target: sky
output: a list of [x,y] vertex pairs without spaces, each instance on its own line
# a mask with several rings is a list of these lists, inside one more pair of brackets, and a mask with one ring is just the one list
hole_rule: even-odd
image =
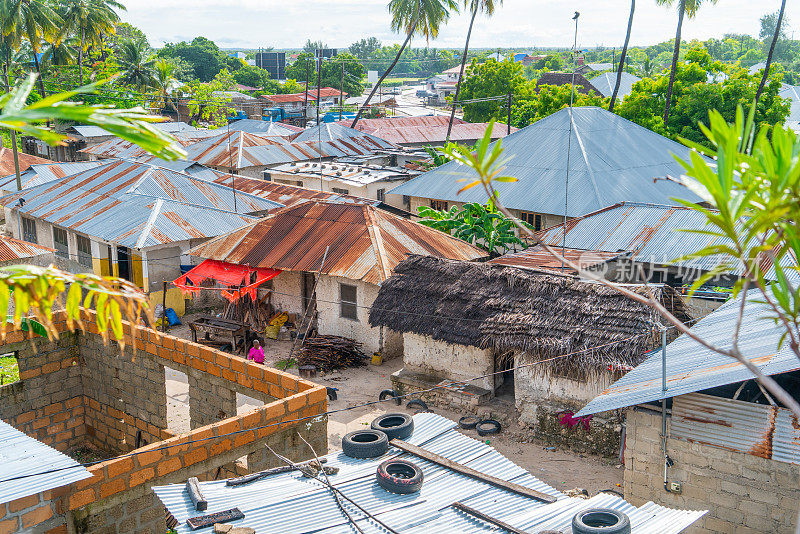
[[[138,0],[122,0],[128,9],[121,18],[144,30],[155,47],[204,35],[223,48],[271,46],[277,48],[301,48],[306,39],[321,40],[333,48],[344,48],[364,37],[375,36],[385,44],[401,42],[402,38],[391,32],[386,0],[316,0],[309,2],[293,0]],[[470,45],[478,48],[546,46],[568,47],[572,45],[574,24],[570,17],[579,10],[578,47],[583,48],[598,46],[619,47],[623,44],[630,5],[630,0],[505,0],[492,19],[478,15]],[[683,39],[718,37],[728,32],[758,35],[760,16],[779,8],[780,0],[719,0],[718,5],[704,5],[695,19],[684,21]],[[631,40],[632,45],[652,44],[674,38],[677,15],[675,8],[657,6],[654,0],[638,0]],[[468,14],[455,14],[429,46],[441,48],[462,48],[469,21]],[[800,3],[789,3],[786,12],[790,25],[796,20],[800,25]],[[425,46],[425,40],[416,39],[412,46]]]

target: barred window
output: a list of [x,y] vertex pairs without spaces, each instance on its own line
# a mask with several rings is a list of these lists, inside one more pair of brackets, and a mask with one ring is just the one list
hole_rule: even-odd
[[23,240],[32,243],[38,243],[35,220],[23,217],[21,218],[22,226],[22,230]]
[[438,211],[444,211],[448,210],[448,203],[447,201],[435,200],[431,199],[433,200],[430,200],[430,207]]
[[357,308],[357,290],[356,286],[345,284],[340,284],[340,317],[358,321]]
[[524,222],[528,224],[533,227],[534,231],[538,231],[542,229],[543,225],[543,220],[542,215],[530,212],[522,211],[520,214],[520,219]]
[[69,258],[68,238],[66,230],[58,227],[53,227],[53,234],[54,246],[56,250],[56,254],[63,258]]
[[78,262],[82,265],[88,267],[92,267],[92,262],[91,243],[89,239],[85,237],[80,235],[76,235],[77,245],[78,258]]

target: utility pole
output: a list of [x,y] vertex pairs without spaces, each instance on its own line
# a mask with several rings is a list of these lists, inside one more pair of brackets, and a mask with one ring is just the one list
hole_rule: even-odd
[[342,59],[341,64],[341,79],[340,88],[339,117],[339,121],[343,120],[342,119],[343,99],[344,69],[344,62]]
[[304,97],[302,125],[305,127],[307,123],[308,96],[309,86],[310,68],[309,64],[308,57],[306,57],[306,81],[304,91]]
[[[573,49],[573,64],[572,79],[570,101],[570,106],[568,109],[569,116],[568,139],[566,162],[565,197],[564,222],[563,229],[562,252],[562,258],[565,254],[568,211],[569,171],[571,147],[571,139],[573,127],[573,118],[572,114],[573,110],[575,77],[576,73],[577,53],[577,40],[579,12],[576,10],[572,18],[575,22],[574,40]],[[562,272],[565,266],[562,259]]]
[[507,135],[510,135],[511,131],[511,117],[512,97],[512,93],[510,90],[508,94],[507,105]]

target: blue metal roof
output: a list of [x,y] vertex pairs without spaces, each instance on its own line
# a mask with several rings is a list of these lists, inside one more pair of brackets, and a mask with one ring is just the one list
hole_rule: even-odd
[[[63,162],[47,164],[38,164],[32,165],[25,171],[21,173],[21,180],[23,189],[29,188],[61,178],[68,176],[108,163],[108,161],[84,161],[80,162]],[[0,179],[0,190],[11,191],[17,191],[15,174],[11,174]]]
[[[736,360],[705,348],[687,336],[683,334],[667,346],[666,354],[667,368],[667,392],[662,392],[662,354],[657,351],[594,399],[576,415],[581,416],[640,404],[752,379],[754,375]],[[788,345],[780,346],[780,340],[785,330],[766,317],[769,312],[767,306],[751,301],[759,295],[756,289],[745,296],[730,300],[697,323],[691,331],[719,348],[728,349],[732,348],[732,336],[738,315],[741,298],[748,298],[741,328],[739,343],[740,351],[767,375],[774,375],[800,369],[800,362]]]
[[[617,72],[606,72],[590,79],[591,84],[605,97],[611,97],[616,84]],[[632,91],[632,85],[642,79],[623,70],[620,82],[620,87],[618,93],[618,99],[622,100],[626,96]]]
[[264,136],[289,136],[297,133],[303,129],[281,123],[254,119],[240,119],[229,123],[231,124],[223,129],[229,128],[232,131],[242,131],[248,133],[255,133]]
[[[28,436],[7,423],[0,420],[0,504],[8,502],[44,491],[65,486],[92,476],[85,468],[81,467],[75,460],[35,439]],[[58,470],[47,474],[42,471]]]
[[[503,203],[509,208],[548,214],[564,214],[566,162],[570,116],[572,110],[573,124],[570,157],[568,216],[578,216],[623,201],[671,203],[674,197],[695,201],[701,200],[681,185],[669,181],[653,179],[683,175],[683,169],[672,154],[688,160],[689,149],[673,141],[600,108],[592,107],[578,107],[561,110],[502,139],[504,157],[509,158],[504,174],[518,178],[518,182],[494,184]],[[450,162],[393,189],[387,193],[461,202],[485,202],[488,196],[482,187],[474,187],[459,195],[457,191],[465,185],[459,179],[473,180],[477,178],[475,172],[456,162]]]
[[[457,431],[455,423],[432,413],[414,415],[415,431],[407,441],[477,470],[555,496],[557,501],[549,505],[495,487],[393,449],[381,458],[357,460],[338,453],[327,454],[327,465],[339,468],[338,474],[330,476],[331,481],[342,493],[398,532],[418,533],[495,532],[496,528],[469,517],[451,508],[452,503],[459,501],[511,524],[535,532],[547,528],[564,528],[578,511],[594,506],[606,506],[619,509],[629,514],[636,532],[679,533],[706,512],[679,511],[667,509],[650,503],[638,509],[616,496],[601,494],[589,500],[569,498],[531,475],[485,443],[470,438]],[[201,488],[209,503],[206,514],[237,507],[244,513],[245,519],[232,522],[233,526],[248,526],[259,532],[291,533],[310,532],[351,534],[353,530],[326,488],[320,482],[302,477],[295,472],[271,476],[243,486],[227,487],[224,481],[200,482]],[[424,470],[424,482],[420,493],[403,495],[386,492],[375,483],[375,473],[379,463],[396,455],[410,459]],[[152,488],[178,522],[177,533],[184,534],[191,532],[185,522],[187,518],[199,515],[186,494],[184,483]],[[350,505],[345,505],[366,534],[386,532]],[[194,531],[200,534],[211,532],[212,526]]]

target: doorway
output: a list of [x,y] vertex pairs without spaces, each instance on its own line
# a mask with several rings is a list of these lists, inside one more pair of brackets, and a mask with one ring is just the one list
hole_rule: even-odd
[[131,273],[132,275],[131,262],[131,257],[129,249],[127,247],[117,246],[117,252],[119,273],[119,277],[132,282]]
[[515,399],[515,384],[514,369],[515,355],[513,351],[502,353],[495,354],[495,370],[498,374],[495,375],[495,397],[503,400],[507,400],[513,403]]

